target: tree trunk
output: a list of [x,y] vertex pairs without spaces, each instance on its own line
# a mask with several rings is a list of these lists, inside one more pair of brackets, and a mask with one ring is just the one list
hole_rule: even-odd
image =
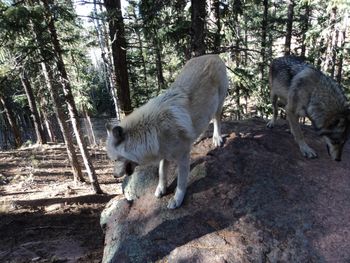
[[62,86],[65,96],[65,100],[67,104],[69,113],[73,128],[80,151],[82,155],[83,161],[85,165],[86,171],[94,190],[98,195],[103,193],[99,185],[97,177],[93,166],[85,143],[82,136],[80,125],[78,117],[78,112],[75,105],[74,99],[71,88],[70,82],[68,76],[62,56],[62,50],[58,38],[53,18],[47,0],[42,0],[45,8],[45,14],[47,21],[51,39],[55,55],[57,67],[60,77],[60,83]]
[[128,76],[126,54],[126,45],[124,25],[121,9],[121,5],[120,0],[106,0],[104,2],[108,15],[109,32],[110,38],[112,42],[112,54],[116,77],[117,91],[121,111],[126,115],[132,112],[132,107],[131,102]]
[[300,56],[302,57],[305,57],[306,53],[306,33],[308,32],[309,26],[310,9],[310,6],[308,2],[307,1],[304,5],[305,11],[304,16],[302,22],[302,39],[301,48],[301,52]]
[[44,110],[42,113],[42,114],[45,127],[46,127],[47,133],[51,142],[57,142],[56,138],[52,130],[52,128],[47,114]]
[[96,139],[94,133],[92,124],[91,119],[85,107],[83,107],[83,111],[84,117],[85,126],[89,141],[90,145],[96,145]]
[[[99,46],[101,50],[101,56],[103,61],[103,65],[104,65],[103,69],[105,76],[105,82],[106,88],[112,97],[114,105],[116,118],[120,121],[120,115],[118,105],[118,101],[117,96],[115,90],[116,85],[114,80],[116,79],[112,64],[112,60],[110,55],[110,51],[108,39],[108,34],[106,34],[106,28],[103,20],[101,25],[99,19],[93,19],[98,39]],[[94,0],[94,4],[93,11],[95,17],[98,17],[97,5],[96,0]]]
[[[139,45],[140,49],[140,53],[139,55],[141,60],[143,73],[144,75],[145,87],[147,91],[149,88],[148,80],[147,75],[147,69],[145,59],[143,48],[143,42],[141,37],[141,33],[139,29],[140,28],[137,28],[135,29],[138,40]],[[136,15],[134,12],[134,16],[136,17]]]
[[[233,51],[235,55],[235,67],[240,69],[241,65],[240,43],[241,41],[241,27],[239,21],[239,16],[241,8],[241,2],[239,1],[234,1],[234,6],[235,12],[233,15],[234,24],[235,24],[236,37],[234,45],[235,46],[235,50]],[[235,98],[236,108],[237,106],[236,114],[236,118],[237,120],[241,120],[241,108],[240,99],[242,87],[240,83],[236,83],[235,85],[234,83]]]
[[214,38],[214,53],[218,53],[220,52],[221,42],[221,29],[220,10],[220,0],[213,0],[212,7],[213,5],[214,12],[214,16],[216,28],[216,30]]
[[[326,50],[325,46],[326,46],[324,42],[325,42],[324,36],[323,38],[322,36],[318,46],[321,47],[318,50],[318,57],[316,67],[319,70],[321,70],[322,66],[322,57],[324,54],[324,53]],[[315,42],[317,43],[317,38]]]
[[41,64],[46,83],[48,89],[52,100],[53,108],[57,118],[58,123],[62,132],[66,147],[69,161],[72,167],[73,177],[75,182],[79,181],[83,182],[85,181],[82,175],[82,172],[78,160],[74,147],[72,138],[70,134],[68,126],[66,120],[68,119],[63,108],[63,103],[60,98],[59,93],[55,85],[52,84],[54,78],[51,70],[48,65],[43,62]]
[[319,47],[320,51],[320,55],[322,59],[321,66],[321,70],[327,72],[330,70],[332,54],[333,33],[334,32],[335,22],[336,24],[334,13],[335,8],[332,8],[332,12],[327,16],[327,21],[329,21],[329,23],[327,27],[326,28],[327,32],[326,37],[326,43]]
[[248,41],[249,36],[248,29],[248,19],[249,19],[247,15],[244,15],[244,45],[246,50],[244,52],[244,65],[247,66],[248,62],[248,51],[247,51],[249,46]]
[[330,75],[333,79],[334,78],[335,72],[335,66],[336,64],[338,47],[337,47],[339,35],[339,30],[337,29],[335,25],[337,20],[337,9],[338,8],[334,7],[332,9],[332,24],[331,28],[332,32],[331,31],[332,39],[332,40],[330,44],[330,53],[331,59],[329,60],[328,67],[330,71]]
[[[0,128],[1,142],[2,149],[7,149],[10,145],[11,147],[11,141],[9,139],[9,132],[8,128],[10,125],[8,123],[6,115],[4,115],[2,120],[1,123]],[[0,109],[3,110],[2,105],[0,100]]]
[[[108,61],[108,67],[107,67],[110,86],[110,91],[115,107],[116,116],[117,120],[120,120],[121,118],[119,102],[117,94],[117,90],[116,77],[115,68],[113,62],[113,56],[109,39],[108,31],[106,26],[105,23],[102,23],[103,30],[106,47],[105,48],[107,51],[106,57],[106,61]],[[102,9],[102,6],[99,7]]]
[[24,70],[20,76],[21,82],[26,94],[29,106],[31,112],[31,116],[34,124],[34,127],[38,144],[46,144],[47,142],[45,135],[43,131],[41,122],[37,108],[32,88],[29,80],[25,71]]
[[44,123],[47,133],[48,136],[51,142],[57,142],[57,139],[52,127],[47,111],[48,107],[48,98],[45,96],[41,96],[39,102],[38,100],[40,111],[39,109],[39,114],[41,110],[41,113],[42,119]]
[[292,33],[293,25],[294,7],[295,5],[294,0],[290,0],[289,3],[288,7],[287,20],[286,30],[285,45],[285,52],[284,50],[285,55],[290,55],[291,53],[291,47]]
[[333,79],[335,75],[335,67],[337,63],[337,58],[338,48],[337,44],[339,36],[339,32],[340,31],[336,30],[334,38],[334,43],[332,51],[332,60],[330,72],[330,75]]
[[192,53],[191,51],[193,57],[204,55],[206,50],[204,39],[205,39],[205,34],[206,12],[206,1],[204,0],[191,0],[191,23],[192,21],[191,30],[191,47]]
[[16,147],[20,147],[22,144],[22,140],[20,131],[18,127],[13,113],[9,104],[4,96],[0,94],[0,106],[4,109],[5,115],[12,131],[14,136],[15,141],[15,145]]
[[338,62],[338,66],[337,70],[336,79],[339,84],[341,84],[342,77],[343,63],[343,54],[345,45],[346,33],[346,27],[345,27],[342,32],[341,35],[340,49],[340,53]]
[[261,83],[263,83],[263,79],[265,78],[265,74],[266,54],[266,49],[267,35],[268,27],[267,29],[268,19],[268,11],[269,7],[268,0],[264,0],[263,3],[264,8],[261,29],[262,34],[261,43],[261,55],[262,59],[260,67],[261,81],[262,79]]
[[153,38],[153,44],[155,49],[156,55],[156,68],[157,72],[158,90],[158,94],[165,86],[165,82],[163,72],[163,68],[161,54],[161,49],[162,49],[160,41],[158,36],[157,31],[154,27],[153,30],[153,32],[154,34],[152,38]]

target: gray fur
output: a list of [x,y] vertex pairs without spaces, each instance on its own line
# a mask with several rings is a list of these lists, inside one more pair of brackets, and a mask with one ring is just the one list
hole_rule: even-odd
[[298,121],[300,117],[308,117],[316,130],[326,141],[329,153],[333,160],[341,161],[341,157],[342,149],[349,135],[350,115],[349,104],[339,84],[309,64],[296,57],[288,56],[274,59],[270,67],[270,74],[269,78],[271,91],[271,98],[273,106],[273,118],[268,122],[267,126],[271,128],[274,126],[277,115],[277,109],[278,99],[284,105],[292,133],[304,157],[313,158],[317,157],[316,153],[311,147],[307,145],[302,134]]
[[[142,165],[159,162],[159,183],[155,193],[158,198],[166,194],[167,180],[167,169],[169,161],[175,161],[178,167],[178,177],[175,195],[169,202],[168,207],[172,209],[180,206],[185,194],[189,170],[191,145],[200,134],[205,130],[212,119],[214,125],[213,142],[216,147],[222,144],[220,123],[222,107],[228,88],[228,82],[225,65],[217,55],[205,55],[188,61],[171,87],[164,93],[153,99],[124,118],[119,125],[123,132],[123,140],[121,141],[113,135],[113,128],[109,127],[106,147],[108,155],[111,159],[124,163],[131,162]],[[125,165],[118,164],[116,170],[117,176],[125,175]]]

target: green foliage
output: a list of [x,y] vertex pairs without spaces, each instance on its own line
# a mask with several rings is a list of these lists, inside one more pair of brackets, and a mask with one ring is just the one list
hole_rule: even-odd
[[9,6],[3,13],[3,15],[1,21],[2,22],[4,27],[10,28],[16,32],[16,31],[21,33],[26,32],[27,29],[28,31],[28,27],[30,20],[30,11],[24,6]]
[[[266,117],[271,114],[271,109],[268,82],[268,67],[272,59],[283,54],[289,1],[268,1],[266,28],[262,28],[264,8],[262,1],[246,1],[232,0],[219,2],[219,14],[215,13],[214,1],[207,1],[206,33],[206,52],[211,53],[219,50],[228,67],[232,70],[230,77],[232,85],[230,93],[234,113],[233,118],[250,115],[240,100],[233,97],[240,96],[253,104],[257,113],[262,116]],[[129,72],[134,106],[138,106],[161,91],[158,84],[157,51],[157,43],[161,43],[161,56],[166,86],[171,83],[179,70],[188,58],[191,39],[191,24],[190,1],[175,1],[171,3],[167,1],[155,1],[143,0],[130,0],[128,8],[125,15],[127,31]],[[346,1],[334,1],[330,2],[324,1],[295,1],[293,22],[292,41],[292,54],[301,56],[302,48],[306,50],[306,56],[310,62],[316,64],[320,61],[321,70],[327,71],[326,62],[330,60],[329,41],[331,34],[330,16],[333,6],[338,7],[337,27],[340,31],[344,24],[349,5]],[[347,81],[346,75],[349,64],[346,46],[338,47],[336,59],[339,60],[341,53],[343,58],[343,83]],[[265,44],[263,47],[263,37],[265,33]],[[221,46],[216,47],[218,40]]]

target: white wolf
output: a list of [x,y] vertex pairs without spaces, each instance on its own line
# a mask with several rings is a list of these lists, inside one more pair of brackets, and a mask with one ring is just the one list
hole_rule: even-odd
[[171,198],[168,204],[168,208],[173,209],[179,207],[182,203],[185,195],[190,167],[190,155],[191,145],[201,133],[205,131],[212,118],[214,127],[213,136],[213,142],[215,146],[221,146],[222,142],[220,122],[223,103],[227,93],[228,83],[225,63],[216,55],[205,55],[188,61],[170,88],[164,93],[154,98],[124,118],[118,126],[107,124],[107,138],[106,147],[109,158],[116,161],[115,175],[120,176],[133,173],[134,166],[159,162],[159,182],[154,195],[160,197],[166,193],[167,181],[167,168],[170,161],[175,161],[178,167],[177,186],[174,197]]

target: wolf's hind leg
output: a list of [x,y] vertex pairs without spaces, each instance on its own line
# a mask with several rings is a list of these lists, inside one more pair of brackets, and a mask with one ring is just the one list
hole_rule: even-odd
[[221,133],[221,109],[220,107],[220,111],[216,112],[216,113],[213,119],[213,138],[212,138],[214,146],[217,147],[221,146],[223,143],[223,141]]
[[273,115],[271,120],[267,123],[267,127],[269,128],[273,128],[275,124],[277,118],[278,112],[277,99],[278,99],[277,95],[273,94],[272,96],[271,94],[271,100],[273,108]]
[[163,159],[160,161],[159,168],[159,180],[158,185],[155,192],[155,196],[159,198],[166,194],[167,182],[167,174],[169,163],[170,162],[165,159]]
[[299,124],[298,120],[298,116],[291,112],[287,110],[287,117],[290,125],[291,131],[294,137],[296,142],[298,143],[300,150],[304,157],[311,158],[316,158],[317,156],[316,152],[306,143]]
[[183,156],[177,161],[178,170],[177,183],[175,194],[169,201],[167,207],[170,209],[174,209],[178,207],[182,204],[186,191],[188,178],[190,170],[190,158],[189,153],[188,153]]

